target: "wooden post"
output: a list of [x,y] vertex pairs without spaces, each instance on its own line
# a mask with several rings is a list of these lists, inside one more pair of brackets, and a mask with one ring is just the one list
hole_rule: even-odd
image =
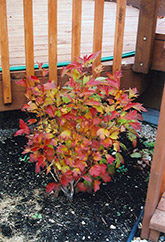
[[138,34],[137,36],[136,49],[135,61],[133,69],[134,71],[144,73],[148,73],[151,63],[153,48],[155,36],[156,27],[158,10],[158,6],[159,0],[143,0],[142,2],[141,0],[141,5],[139,17]]
[[150,175],[150,177],[148,189],[144,215],[143,222],[141,237],[147,239],[149,235],[149,226],[151,218],[157,205],[160,198],[160,192],[163,178],[163,174],[165,165],[165,117],[164,113],[165,107],[165,86],[163,94],[161,107],[159,121],[156,140],[154,153],[152,163]]
[[9,62],[9,54],[8,37],[7,20],[6,1],[7,0],[1,0],[0,3],[0,37],[1,55],[2,74],[3,78],[3,96],[4,104],[7,104],[12,102],[11,87],[10,75]]
[[93,69],[101,63],[101,55],[102,45],[103,31],[103,27],[104,9],[104,0],[95,0],[95,8],[94,23],[94,27],[93,44],[93,53],[100,51],[100,53],[98,57],[96,59],[93,64]]
[[117,0],[116,20],[115,34],[114,47],[114,52],[113,57],[114,55],[113,66],[113,74],[116,70],[120,71],[121,69],[122,56],[123,48],[124,32],[125,20],[126,4],[126,0]]
[[49,79],[54,80],[57,84],[57,0],[48,0],[48,38],[49,56]]
[[23,0],[24,14],[24,26],[25,44],[25,50],[26,68],[26,74],[30,76],[30,75],[34,75],[34,55],[33,38],[33,15],[32,4],[32,0]]
[[72,45],[71,56],[71,60],[74,61],[75,59],[75,57],[80,57],[80,53],[81,37],[81,25],[82,7],[82,0],[73,0],[72,3]]

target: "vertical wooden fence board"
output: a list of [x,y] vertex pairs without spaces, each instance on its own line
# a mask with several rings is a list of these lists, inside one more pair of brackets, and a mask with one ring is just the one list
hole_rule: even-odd
[[7,20],[6,5],[6,0],[1,0],[0,3],[0,37],[1,55],[2,74],[3,76],[3,96],[4,104],[10,103],[12,102],[11,87],[10,75],[9,62],[9,55],[8,36]]
[[101,63],[101,58],[102,44],[103,32],[103,28],[104,10],[104,0],[95,0],[95,9],[94,22],[94,26],[93,43],[93,53],[100,51],[100,53],[96,60],[95,61],[93,65],[93,69]]
[[48,0],[48,37],[49,55],[49,79],[54,80],[57,84],[57,0]]
[[82,0],[73,0],[72,3],[72,43],[71,58],[73,62],[75,59],[75,57],[79,57],[80,55],[81,36],[81,25],[82,7]]
[[150,220],[152,216],[160,198],[160,194],[163,177],[163,175],[165,164],[165,117],[164,113],[165,107],[165,86],[164,88],[161,107],[158,127],[155,146],[154,152],[151,169],[148,189],[144,216],[143,220],[143,224],[141,236],[143,238],[148,238],[149,234],[149,228]]
[[34,75],[34,56],[33,31],[33,13],[32,0],[23,0],[24,14],[24,30],[25,46],[25,50],[26,68],[26,74],[29,75]]
[[135,61],[133,69],[134,71],[144,73],[148,73],[151,63],[152,54],[154,41],[155,37],[155,33],[157,20],[158,8],[158,4],[159,0],[143,0],[142,2],[141,0],[141,5],[139,17],[138,32],[136,46],[136,50]]
[[114,52],[113,57],[114,55],[113,66],[113,74],[116,70],[120,71],[121,69],[122,56],[123,48],[124,32],[125,20],[126,4],[126,0],[117,0],[116,20],[115,34],[114,45]]

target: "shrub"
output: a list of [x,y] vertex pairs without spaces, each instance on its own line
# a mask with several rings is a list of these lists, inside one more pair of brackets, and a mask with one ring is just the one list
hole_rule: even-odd
[[36,114],[34,119],[26,121],[20,120],[20,128],[15,135],[20,135],[24,134],[28,140],[27,145],[23,153],[30,154],[30,161],[36,163],[36,173],[40,172],[43,169],[52,175],[53,181],[46,186],[46,191],[50,192],[54,190],[62,190],[69,199],[72,199],[74,191],[84,191],[91,192],[93,188],[95,192],[100,189],[101,180],[107,183],[111,181],[111,174],[114,169],[119,167],[124,161],[120,151],[121,147],[126,148],[119,140],[119,136],[121,132],[125,132],[135,147],[137,134],[136,130],[140,129],[140,125],[139,120],[143,120],[140,112],[145,110],[140,103],[133,102],[137,96],[137,92],[136,88],[127,90],[119,90],[121,72],[117,72],[113,75],[107,73],[107,77],[93,77],[102,71],[101,65],[95,69],[95,74],[91,75],[86,71],[97,55],[97,53],[83,58],[79,58],[74,62],[63,68],[61,74],[62,79],[66,74],[69,78],[63,87],[58,86],[51,80],[45,83],[43,80],[46,73],[41,64],[39,67],[42,72],[42,76],[41,80],[34,76],[28,76],[16,83],[27,88],[25,95],[28,101],[21,110]]

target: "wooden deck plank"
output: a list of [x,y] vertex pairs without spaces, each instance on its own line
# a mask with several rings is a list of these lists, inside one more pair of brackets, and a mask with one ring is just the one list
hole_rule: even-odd
[[165,197],[162,197],[158,205],[157,209],[161,210],[165,212]]
[[150,223],[150,229],[156,230],[157,231],[165,233],[165,211],[164,211],[157,209],[156,209],[153,216],[152,217]]

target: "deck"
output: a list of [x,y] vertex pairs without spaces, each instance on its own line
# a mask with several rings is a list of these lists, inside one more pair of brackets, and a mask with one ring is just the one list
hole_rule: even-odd
[[[23,18],[23,0],[7,0],[7,18],[8,22],[9,44],[10,66],[18,66],[25,65],[24,31]],[[34,44],[34,63],[39,62],[48,63],[48,0],[33,0],[33,4]],[[72,13],[72,0],[58,0],[58,7],[58,62],[70,61],[71,55]],[[81,48],[81,55],[92,53],[94,20],[94,0],[82,0],[82,25]],[[104,9],[104,17],[103,38],[102,57],[111,56],[113,55],[115,25],[116,3],[109,2],[105,2]],[[138,22],[139,10],[130,6],[127,6],[126,13],[125,31],[124,40],[123,53],[133,51],[135,50],[136,39]],[[165,19],[158,19],[157,28],[157,33],[162,33],[165,28]],[[0,61],[0,67],[1,65],[1,59]]]

